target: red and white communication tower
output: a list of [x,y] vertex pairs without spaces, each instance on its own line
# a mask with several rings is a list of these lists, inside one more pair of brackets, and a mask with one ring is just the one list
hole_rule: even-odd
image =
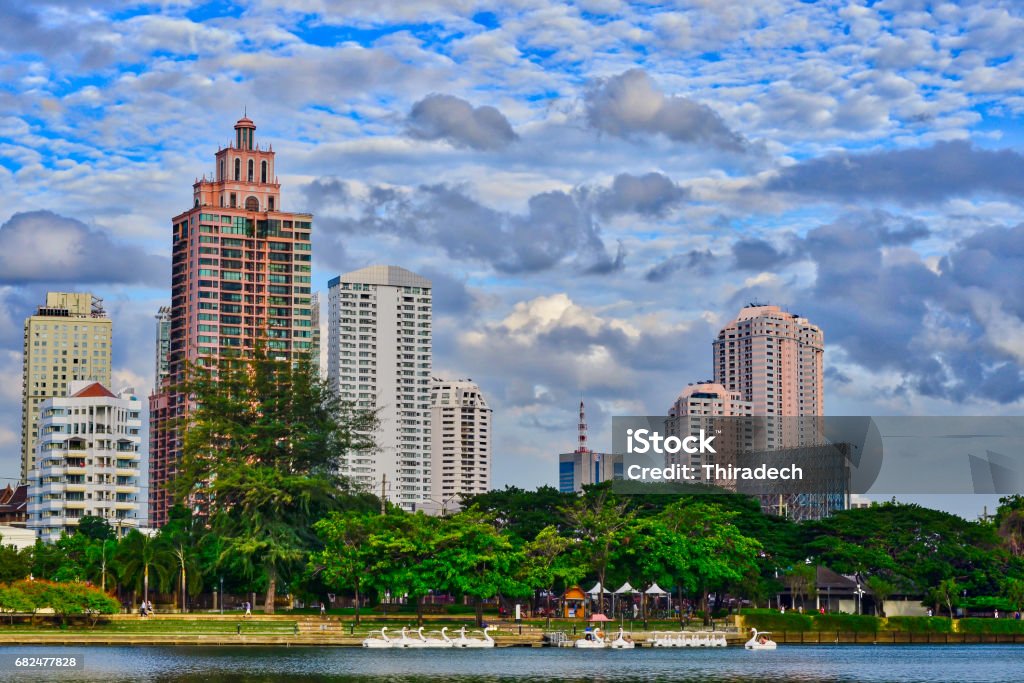
[[578,446],[575,452],[581,454],[590,452],[587,443],[587,427],[585,415],[585,409],[583,400],[581,399],[579,410],[578,435]]

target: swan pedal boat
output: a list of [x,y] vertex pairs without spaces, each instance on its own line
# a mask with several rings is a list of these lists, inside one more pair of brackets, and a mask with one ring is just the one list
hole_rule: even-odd
[[752,650],[776,650],[777,644],[768,637],[771,632],[760,632],[756,629],[752,628],[752,638],[745,643],[745,649]]
[[622,628],[620,628],[617,638],[610,643],[609,647],[613,649],[635,649],[635,643],[632,638],[626,639]]
[[458,648],[490,648],[495,647],[495,641],[489,636],[489,631],[493,630],[497,627],[488,626],[483,629],[483,639],[475,638],[467,638],[465,627],[462,627],[459,631],[460,637],[452,642],[452,646]]
[[[388,637],[386,633],[388,629],[386,626],[377,631],[372,631],[362,642],[362,647],[369,648],[392,648],[397,647],[397,644]],[[372,637],[374,633],[379,633],[381,637]]]
[[581,639],[576,640],[574,644],[574,648],[583,648],[592,649],[605,648],[609,646],[609,644],[602,636],[599,628],[595,628],[590,635],[593,636],[589,639],[585,637]]

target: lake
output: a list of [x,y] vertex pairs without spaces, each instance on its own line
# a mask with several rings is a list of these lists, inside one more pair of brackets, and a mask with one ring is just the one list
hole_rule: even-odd
[[[0,647],[0,660],[7,669],[0,671],[0,681],[43,681],[200,683],[288,681],[294,683],[317,681],[364,683],[421,683],[441,681],[496,683],[540,683],[596,681],[620,683],[662,681],[864,681],[935,682],[942,681],[1021,681],[1024,647],[1008,645],[921,645],[917,646],[829,645],[781,645],[777,651],[749,652],[739,648],[715,649],[645,649],[632,651],[510,648],[487,650],[369,650],[358,648],[305,647],[55,647],[33,646]],[[10,668],[12,655],[83,655],[85,667],[79,670],[29,672]]]

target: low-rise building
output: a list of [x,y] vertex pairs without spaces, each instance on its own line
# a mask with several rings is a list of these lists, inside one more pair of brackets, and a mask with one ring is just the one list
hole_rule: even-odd
[[46,399],[41,405],[35,465],[29,476],[27,528],[34,530],[45,541],[57,540],[63,531],[73,532],[82,516],[97,516],[105,519],[115,526],[138,526],[140,522],[140,458],[141,402],[132,389],[126,388],[115,394],[98,382],[71,382],[67,397]]

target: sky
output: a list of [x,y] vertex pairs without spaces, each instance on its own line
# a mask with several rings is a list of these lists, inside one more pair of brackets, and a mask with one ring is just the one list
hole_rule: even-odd
[[[825,407],[828,415],[1019,415],[1024,401],[1024,94],[1024,7],[1014,2],[835,2],[672,0],[470,0],[385,2],[362,0],[134,1],[0,0],[0,316],[0,477],[19,476],[22,323],[50,290],[93,291],[114,319],[114,384],[149,394],[154,379],[154,314],[169,298],[170,218],[190,207],[192,181],[213,169],[213,155],[244,111],[257,123],[256,139],[277,151],[282,210],[314,212],[314,289],[338,274],[379,262],[403,266],[434,280],[436,375],[478,381],[494,410],[493,485],[536,486],[557,481],[557,454],[575,448],[576,405],[585,398],[593,448],[610,441],[611,415],[663,414],[686,384],[711,377],[711,340],[749,301],[776,303],[822,327],[826,342]],[[992,500],[952,495],[928,503],[972,516]]]

